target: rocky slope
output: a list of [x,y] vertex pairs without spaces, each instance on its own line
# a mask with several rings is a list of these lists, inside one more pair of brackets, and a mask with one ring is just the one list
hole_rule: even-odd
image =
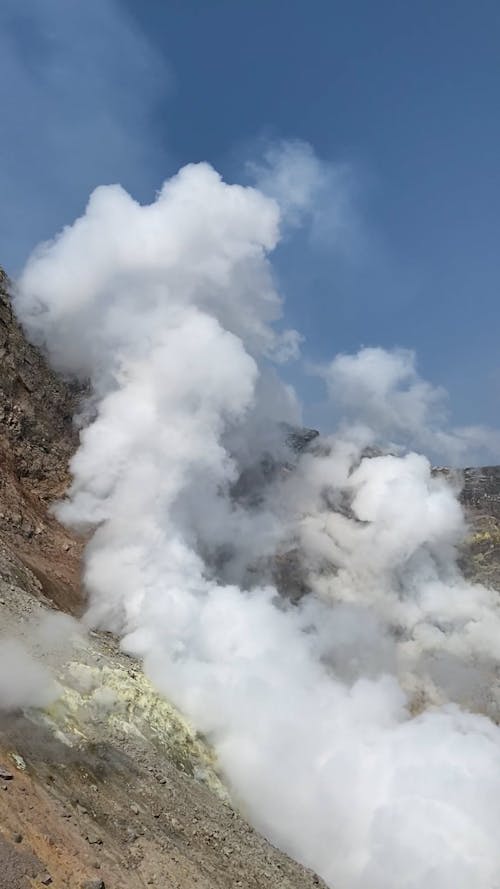
[[461,548],[460,561],[461,568],[465,576],[475,581],[500,590],[500,466],[469,468],[459,471],[439,470],[453,477],[453,481],[460,488],[460,498],[463,503],[469,526],[469,533]]
[[68,483],[68,461],[76,446],[77,438],[72,419],[79,395],[76,388],[58,378],[50,369],[41,354],[27,342],[13,316],[7,289],[7,279],[0,268],[0,538],[34,571],[48,595],[62,610],[78,611],[82,603],[79,581],[79,564],[82,544],[60,526],[48,510],[49,505],[63,493]]
[[[51,655],[62,689],[61,697],[46,710],[4,713],[0,720],[0,888],[21,889],[46,883],[58,889],[85,887],[128,889],[147,886],[209,889],[235,887],[282,887],[296,889],[323,885],[320,880],[268,844],[236,813],[217,774],[212,752],[171,705],[160,699],[143,675],[140,664],[119,652],[115,639],[108,635],[96,633],[69,641],[66,650]],[[12,637],[33,636],[45,611],[49,608],[36,577],[4,550],[0,559],[2,630]]]

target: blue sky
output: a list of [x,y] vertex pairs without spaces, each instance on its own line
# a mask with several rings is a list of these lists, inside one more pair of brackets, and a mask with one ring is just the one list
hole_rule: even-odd
[[[306,228],[291,233],[275,259],[287,299],[287,321],[305,333],[304,355],[310,361],[323,361],[338,351],[352,351],[363,345],[399,346],[416,349],[422,374],[449,389],[456,423],[498,423],[500,372],[498,351],[500,263],[497,242],[500,205],[500,5],[495,2],[335,2],[331,0],[170,0],[115,0],[31,0],[24,4],[4,0],[0,14],[1,188],[0,261],[14,274],[32,247],[82,211],[89,191],[100,182],[120,181],[140,200],[149,200],[162,180],[187,161],[208,160],[233,181],[249,176],[245,162],[255,160],[270,142],[288,139],[307,141],[324,162],[346,172],[351,239],[343,251]],[[305,397],[314,400],[317,394],[302,381]]]

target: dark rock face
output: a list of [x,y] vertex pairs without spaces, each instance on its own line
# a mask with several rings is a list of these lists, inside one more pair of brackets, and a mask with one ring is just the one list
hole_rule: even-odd
[[319,437],[319,433],[316,429],[302,428],[296,428],[286,424],[282,424],[284,434],[285,442],[292,452],[298,454],[305,450],[313,441]]
[[441,474],[449,478],[459,492],[459,497],[464,509],[469,528],[469,533],[460,548],[459,563],[462,572],[467,579],[500,590],[500,465],[486,467],[471,467],[460,470],[450,470],[446,468],[434,469],[435,474]]
[[465,509],[470,531],[461,548],[460,559],[460,567],[467,578],[494,588],[500,590],[500,466],[469,468],[462,471],[459,477],[462,483],[460,497]]
[[80,598],[78,578],[79,543],[59,525],[48,511],[49,505],[63,495],[69,481],[68,463],[77,446],[78,438],[72,419],[81,390],[54,374],[40,352],[27,342],[13,314],[8,290],[9,281],[0,268],[0,532],[3,542],[11,545],[17,556],[38,575],[45,591],[60,607],[77,611]]
[[461,499],[465,507],[470,510],[491,516],[500,521],[500,466],[488,466],[490,467],[468,468],[463,471],[463,486],[461,494]]
[[67,481],[67,464],[78,442],[72,419],[78,397],[78,390],[53,373],[38,350],[27,342],[13,315],[7,288],[8,280],[0,269],[0,419],[2,426],[2,447],[8,446],[15,475],[26,487],[29,492],[48,500],[59,493]]
[[299,548],[293,548],[285,552],[277,554],[273,561],[271,569],[271,579],[281,596],[287,599],[294,604],[298,603],[303,596],[310,592],[310,584],[308,583],[307,572],[302,555]]

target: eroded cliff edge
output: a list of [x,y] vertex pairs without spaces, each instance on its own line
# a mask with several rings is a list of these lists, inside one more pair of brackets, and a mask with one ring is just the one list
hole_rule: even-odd
[[12,312],[6,275],[0,268],[0,541],[12,549],[22,562],[36,574],[49,598],[60,608],[75,613],[81,610],[83,602],[79,579],[79,568],[82,544],[55,520],[49,506],[62,495],[69,481],[68,462],[77,445],[77,432],[73,423],[73,417],[81,392],[77,386],[61,379],[50,369],[42,354],[26,340]]

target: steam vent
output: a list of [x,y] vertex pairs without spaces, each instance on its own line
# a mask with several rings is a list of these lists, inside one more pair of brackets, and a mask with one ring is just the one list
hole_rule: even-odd
[[0,600],[2,641],[0,651],[0,827],[1,889],[26,889],[37,886],[135,889],[139,887],[310,887],[322,885],[321,879],[274,848],[246,822],[219,773],[216,757],[209,744],[165,697],[158,694],[136,658],[121,652],[116,637],[108,632],[88,631],[74,620],[86,609],[80,582],[80,563],[85,535],[72,534],[55,519],[50,506],[63,495],[69,481],[68,464],[79,438],[72,420],[86,389],[51,372],[42,353],[27,342],[12,313],[7,280],[2,272],[0,295]]

